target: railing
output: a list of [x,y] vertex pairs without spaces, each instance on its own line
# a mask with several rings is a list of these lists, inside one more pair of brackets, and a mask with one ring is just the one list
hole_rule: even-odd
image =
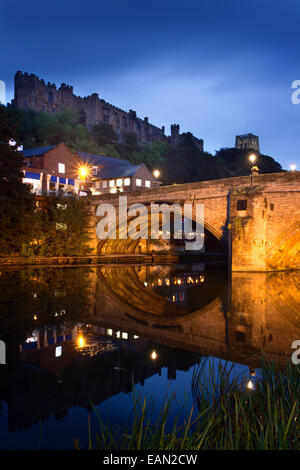
[[35,190],[34,193],[36,195],[43,196],[47,196],[66,197],[71,197],[80,196],[75,192],[71,191],[55,190]]

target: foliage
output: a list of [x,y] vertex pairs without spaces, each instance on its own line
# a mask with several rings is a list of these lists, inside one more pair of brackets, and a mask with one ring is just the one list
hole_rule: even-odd
[[107,123],[99,123],[95,125],[94,125],[92,129],[91,134],[92,138],[94,139],[98,146],[104,146],[108,144],[116,144],[118,141],[118,136],[117,134],[111,125]]
[[[23,246],[30,241],[36,230],[35,203],[33,196],[27,186],[22,183],[22,157],[17,150],[18,141],[15,128],[8,121],[5,108],[0,105],[0,255],[11,253],[17,253],[21,251]],[[16,141],[16,146],[9,145],[10,138]]]
[[89,235],[89,217],[88,208],[86,202],[80,198],[75,197],[49,197],[44,200],[39,211],[40,222],[39,226],[40,230],[39,236],[31,245],[34,249],[35,254],[43,256],[80,256],[88,254],[92,250],[88,247]]
[[[90,128],[79,125],[79,116],[77,112],[71,109],[63,109],[58,113],[51,114],[42,112],[19,110],[9,107],[7,111],[9,122],[13,125],[17,124],[20,141],[24,144],[24,148],[30,148],[36,146],[53,145],[64,141],[72,151],[80,150],[116,158],[128,159],[133,165],[143,163],[151,170],[158,168],[161,173],[161,181],[166,184],[190,182],[223,178],[235,176],[250,175],[251,165],[248,159],[250,151],[245,149],[223,148],[217,151],[215,156],[209,153],[201,151],[195,144],[190,133],[186,133],[177,146],[173,146],[168,142],[161,142],[143,143],[139,142],[136,133],[124,133],[118,140],[118,135],[109,123],[99,123]],[[259,154],[256,162],[260,173],[269,173],[282,171],[281,165],[269,156]]]
[[[249,150],[245,149],[228,148],[224,148],[216,151],[216,156],[220,162],[222,162],[226,167],[232,176],[241,176],[250,174],[253,163],[249,162]],[[281,172],[283,167],[271,157],[263,154],[258,154],[255,162],[258,168],[260,173],[266,173]]]
[[[95,437],[96,449],[105,450],[249,450],[300,449],[300,430],[298,420],[300,409],[299,399],[300,387],[300,370],[289,363],[283,371],[274,364],[262,362],[262,366],[253,389],[246,388],[247,378],[236,374],[233,366],[229,367],[221,362],[217,365],[204,359],[194,373],[192,385],[193,389],[194,405],[191,409],[184,410],[184,417],[181,412],[170,424],[172,409],[176,403],[176,398],[173,394],[167,398],[160,411],[157,419],[153,421],[154,410],[152,401],[134,396],[131,421],[127,428],[116,429],[109,422],[105,424],[95,409],[100,429]],[[90,449],[93,442],[90,438]],[[77,440],[76,447],[80,447]]]

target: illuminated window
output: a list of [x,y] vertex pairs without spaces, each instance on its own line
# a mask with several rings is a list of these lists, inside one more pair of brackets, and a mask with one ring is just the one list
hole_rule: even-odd
[[151,185],[150,180],[145,180],[145,187],[149,187],[149,189]]
[[65,164],[62,163],[58,163],[58,172],[61,173],[65,173]]
[[55,357],[60,357],[62,354],[62,346],[57,346],[55,350]]
[[122,179],[117,179],[116,183],[117,187],[118,187],[122,186],[123,182]]
[[102,186],[103,188],[107,188],[107,181],[106,180],[102,182]]
[[113,330],[111,329],[107,329],[107,335],[112,336],[113,334]]
[[136,186],[142,186],[142,180],[140,179],[136,179]]
[[128,339],[128,333],[124,332],[122,332],[122,338],[124,339]]
[[120,338],[120,331],[117,331],[116,336],[118,338]]
[[125,178],[124,181],[124,186],[129,186],[130,184],[130,178]]
[[111,188],[115,186],[115,180],[110,180],[109,183],[109,185]]

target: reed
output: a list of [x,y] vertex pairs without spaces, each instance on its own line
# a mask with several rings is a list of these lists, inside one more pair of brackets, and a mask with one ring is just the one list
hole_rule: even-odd
[[133,395],[132,409],[128,425],[123,428],[117,427],[108,421],[104,422],[98,412],[94,408],[99,424],[99,430],[95,436],[90,436],[90,448],[111,450],[249,450],[300,449],[299,405],[300,389],[300,369],[289,363],[284,370],[278,368],[276,364],[263,361],[253,381],[253,388],[249,389],[247,385],[248,378],[235,372],[235,367],[220,361],[202,360],[194,371],[192,381],[193,406],[189,409],[183,405],[174,419],[174,406],[178,407],[175,395],[169,394],[166,398],[163,405],[157,414],[154,400]]

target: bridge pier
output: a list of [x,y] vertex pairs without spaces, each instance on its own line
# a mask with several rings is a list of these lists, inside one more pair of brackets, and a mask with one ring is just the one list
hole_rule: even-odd
[[267,226],[265,199],[261,189],[249,187],[237,189],[231,192],[230,197],[230,215],[229,228],[231,235],[231,267],[232,271],[267,271],[266,260]]

